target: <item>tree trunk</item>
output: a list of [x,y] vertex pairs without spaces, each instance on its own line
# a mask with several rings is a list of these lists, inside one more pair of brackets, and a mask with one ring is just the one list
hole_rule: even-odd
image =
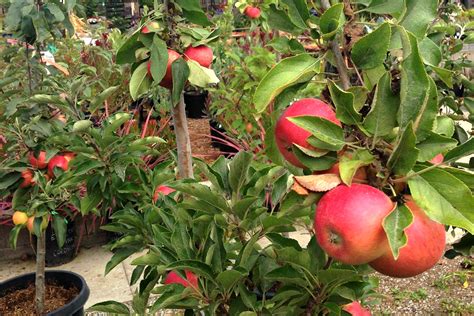
[[37,237],[36,263],[36,272],[35,287],[36,293],[35,297],[36,309],[37,315],[43,315],[44,308],[45,294],[45,255],[46,251],[45,236],[46,232],[42,230],[41,235]]
[[192,159],[191,145],[190,140],[187,123],[187,120],[185,112],[184,94],[182,92],[180,100],[176,106],[172,107],[172,113],[174,125],[174,130],[176,138],[178,161],[178,177],[182,179],[187,178],[193,178]]

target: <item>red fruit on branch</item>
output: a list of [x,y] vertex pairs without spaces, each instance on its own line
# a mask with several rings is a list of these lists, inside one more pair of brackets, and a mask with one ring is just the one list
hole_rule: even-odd
[[322,249],[335,259],[346,264],[362,264],[367,263],[383,255],[387,247],[386,235],[382,225],[383,220],[392,210],[394,205],[387,195],[381,191],[371,186],[363,184],[352,184],[351,186],[341,185],[330,191],[323,196],[317,205],[314,223],[314,229],[317,240]]
[[193,60],[200,64],[203,67],[209,68],[212,63],[213,59],[213,52],[211,48],[205,45],[198,45],[200,46],[193,47],[191,46],[187,48],[184,52],[185,59],[188,60],[188,59]]
[[389,248],[383,256],[382,256],[369,263],[372,268],[381,273],[389,276],[402,278],[415,276],[433,267],[440,259],[444,254],[446,238],[445,230],[443,225],[430,219],[422,209],[412,200],[411,196],[406,196],[406,205],[411,211],[413,215],[413,222],[405,231],[407,238],[407,244],[401,248],[397,260],[395,260]]
[[187,270],[185,271],[186,279],[184,279],[178,275],[175,271],[170,271],[167,275],[165,279],[164,284],[180,284],[184,286],[185,287],[192,287],[196,289],[198,289],[198,281],[197,276],[192,272]]
[[23,180],[19,187],[21,188],[25,188],[35,184],[35,181],[33,180],[34,174],[32,170],[31,169],[27,169],[21,172],[21,177]]
[[175,191],[175,190],[171,188],[164,185],[161,185],[157,187],[154,193],[153,200],[153,202],[156,202],[158,200],[160,193],[163,195],[168,195]]
[[[168,60],[167,65],[166,72],[162,80],[159,84],[160,85],[166,88],[171,89],[172,87],[172,75],[171,64],[176,60],[181,57],[181,55],[175,51],[170,49],[168,49]],[[148,74],[151,78],[151,68],[152,66],[151,61],[148,61],[147,68]]]
[[312,134],[288,120],[287,117],[304,116],[312,116],[324,118],[340,126],[342,125],[336,117],[334,110],[327,104],[318,99],[310,98],[307,99],[302,99],[295,102],[286,109],[276,123],[275,134],[276,142],[279,150],[287,161],[296,166],[304,169],[304,165],[300,162],[292,151],[292,147],[293,143],[308,149],[317,150],[317,149],[308,144],[307,139]]
[[51,159],[48,164],[48,175],[52,178],[54,178],[54,168],[60,168],[65,171],[69,170],[68,169],[69,160],[65,157],[61,155],[57,155],[52,158]]
[[41,150],[37,156],[35,156],[35,153],[31,151],[30,153],[29,151],[28,158],[29,162],[32,167],[40,169],[46,168],[48,164],[48,162],[46,159],[46,152]]
[[244,11],[244,14],[251,19],[256,19],[260,17],[261,11],[259,8],[252,6],[247,6]]
[[439,154],[438,154],[430,160],[428,161],[431,163],[435,165],[437,165],[443,163],[444,159],[444,157],[441,153]]
[[364,308],[358,301],[353,301],[353,302],[346,305],[344,305],[342,309],[347,312],[353,316],[371,316],[371,314],[369,310]]

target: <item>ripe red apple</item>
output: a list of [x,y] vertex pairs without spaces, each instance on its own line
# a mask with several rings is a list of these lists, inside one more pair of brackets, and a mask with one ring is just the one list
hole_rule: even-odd
[[371,316],[371,314],[369,310],[364,308],[358,301],[355,301],[343,306],[343,310],[347,312],[353,316]]
[[406,205],[411,211],[413,215],[413,222],[405,231],[408,240],[406,245],[400,249],[398,260],[394,259],[391,252],[388,248],[386,253],[382,256],[369,263],[370,266],[379,272],[386,275],[399,278],[410,277],[417,275],[429,269],[435,265],[444,254],[446,238],[445,230],[443,225],[430,219],[420,207],[412,200],[411,196],[405,196],[406,201]]
[[[172,75],[171,64],[177,59],[181,57],[181,55],[175,51],[170,49],[168,49],[168,59],[166,72],[164,77],[160,83],[158,84],[166,88],[171,89],[172,87]],[[148,61],[147,68],[149,77],[150,75],[151,77],[151,70],[152,64],[151,66],[151,61]]]
[[315,149],[306,142],[311,133],[297,126],[288,120],[287,117],[302,116],[314,116],[324,118],[340,126],[341,124],[332,108],[327,104],[318,99],[310,98],[302,99],[293,103],[285,110],[276,123],[275,136],[277,145],[284,158],[292,164],[303,169],[304,166],[297,158],[291,150],[293,143],[297,144],[302,147],[315,150]]
[[75,153],[71,152],[66,152],[61,155],[65,156],[63,157],[68,160],[68,162],[72,160],[76,155]]
[[31,169],[27,169],[21,172],[21,178],[23,178],[23,180],[19,187],[21,188],[25,188],[35,184],[35,181],[33,180],[34,174],[32,170]]
[[186,60],[189,59],[193,60],[200,64],[203,67],[209,68],[212,63],[213,59],[213,52],[211,48],[205,45],[200,45],[196,47],[189,46],[184,52],[184,53]]
[[46,168],[48,164],[48,162],[46,159],[46,152],[44,151],[40,151],[38,155],[36,157],[35,154],[32,150],[30,153],[29,151],[28,158],[29,162],[32,167],[40,169]]
[[435,165],[441,164],[444,160],[444,156],[440,153],[441,154],[438,154],[430,160],[428,161],[431,163]]
[[247,6],[244,11],[244,14],[251,19],[256,19],[260,17],[261,11],[259,8],[252,6]]
[[48,164],[48,175],[52,178],[54,178],[54,168],[60,168],[64,170],[64,171],[68,170],[68,168],[69,160],[65,157],[61,155],[57,155],[50,159],[50,160]]
[[176,272],[172,271],[170,271],[167,275],[165,279],[164,284],[181,284],[185,287],[192,287],[196,289],[198,289],[198,282],[197,277],[193,272],[186,270],[185,269],[186,280],[179,276]]
[[164,185],[161,185],[157,187],[154,193],[153,200],[153,202],[156,202],[158,200],[160,193],[163,195],[167,195],[173,193],[171,192],[175,192],[175,190],[169,187]]
[[363,184],[352,184],[351,186],[341,185],[326,193],[317,204],[314,225],[315,234],[319,244],[331,257],[345,264],[362,264],[367,263],[383,255],[386,250],[386,235],[382,225],[383,220],[392,210],[394,205],[388,196],[381,191],[371,186]]

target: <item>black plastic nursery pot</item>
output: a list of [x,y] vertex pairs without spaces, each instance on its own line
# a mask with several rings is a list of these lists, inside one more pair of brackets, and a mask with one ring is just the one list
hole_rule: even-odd
[[[88,299],[90,294],[90,291],[83,277],[73,272],[60,270],[48,270],[46,273],[46,281],[51,280],[66,288],[75,287],[79,290],[79,294],[71,301],[62,307],[47,314],[47,316],[77,316],[84,315],[84,306]],[[30,284],[35,282],[35,273],[28,273],[10,279],[0,283],[0,297],[15,291],[27,288]]]
[[186,107],[186,114],[188,118],[202,118],[206,117],[206,100],[208,93],[207,91],[203,92],[184,92],[184,99]]
[[[73,221],[68,221],[67,225],[66,236],[65,242],[62,248],[58,247],[56,235],[50,224],[46,231],[46,246],[45,263],[46,267],[55,267],[72,261],[75,257],[75,225]],[[36,237],[34,241],[35,241],[34,245],[36,245]]]

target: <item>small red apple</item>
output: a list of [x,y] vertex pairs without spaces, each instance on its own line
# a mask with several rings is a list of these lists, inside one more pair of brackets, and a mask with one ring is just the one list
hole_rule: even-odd
[[260,17],[261,11],[259,8],[252,6],[247,6],[244,11],[244,14],[251,19],[256,19]]
[[438,154],[430,160],[428,161],[431,163],[435,165],[437,165],[443,163],[444,159],[444,157],[441,153],[439,154]]
[[351,186],[341,185],[326,193],[317,204],[314,222],[314,229],[317,240],[322,249],[335,259],[346,264],[362,264],[367,263],[383,255],[386,250],[386,235],[382,225],[383,220],[392,210],[394,205],[388,196],[381,191],[371,186],[363,184],[352,184]]
[[293,103],[285,110],[276,123],[275,136],[277,145],[284,158],[292,164],[303,169],[304,165],[300,162],[292,151],[291,152],[293,143],[297,144],[302,147],[315,150],[316,149],[308,144],[306,140],[311,134],[311,133],[294,124],[287,119],[288,117],[301,116],[314,116],[324,118],[340,126],[342,125],[336,117],[334,110],[327,104],[318,99],[310,98],[302,99]]
[[64,157],[65,158],[69,161],[68,162],[72,160],[76,155],[75,153],[71,152],[66,152],[62,154]]
[[186,270],[185,269],[186,280],[179,276],[176,272],[172,271],[169,272],[166,277],[164,281],[164,284],[180,284],[184,286],[185,287],[191,287],[195,289],[198,289],[198,281],[197,277],[193,272]]
[[161,185],[157,187],[154,193],[153,200],[153,202],[156,202],[158,200],[160,193],[163,195],[168,195],[175,191],[175,190],[169,187],[164,185]]
[[47,167],[48,163],[48,162],[46,159],[46,152],[41,150],[37,156],[35,156],[35,153],[31,151],[28,156],[28,159],[31,166],[35,168],[42,169]]
[[27,169],[21,172],[21,178],[23,178],[23,180],[19,187],[21,188],[25,188],[35,184],[35,181],[33,180],[34,174],[32,170],[31,169]]
[[364,308],[358,301],[353,301],[353,302],[343,306],[343,310],[347,312],[353,316],[371,316],[371,314],[369,310]]
[[394,277],[402,278],[415,276],[429,269],[435,265],[444,254],[446,238],[445,230],[443,225],[430,219],[420,207],[412,200],[411,196],[405,196],[406,201],[406,205],[411,211],[413,215],[413,222],[405,231],[407,238],[407,244],[400,249],[399,256],[395,261],[389,247],[384,255],[369,263],[369,265],[377,271],[383,274]]
[[65,157],[61,155],[57,155],[50,159],[50,160],[48,164],[48,175],[52,178],[54,178],[54,168],[60,168],[64,170],[65,171],[69,170],[68,169],[69,160]]
[[151,32],[153,32],[153,30],[155,30],[159,29],[159,23],[155,21],[151,21],[153,22],[150,22],[141,29],[141,33],[143,34],[147,34]]
[[[172,87],[172,73],[171,64],[177,59],[181,57],[181,55],[175,51],[170,49],[168,49],[168,59],[166,72],[162,81],[158,84],[166,88],[171,89]],[[151,76],[151,70],[152,64],[151,66],[151,61],[148,61],[147,67],[148,75]]]
[[209,68],[212,63],[213,59],[213,52],[211,48],[205,45],[200,45],[196,47],[189,46],[184,52],[185,58],[193,60],[200,64],[203,67]]

